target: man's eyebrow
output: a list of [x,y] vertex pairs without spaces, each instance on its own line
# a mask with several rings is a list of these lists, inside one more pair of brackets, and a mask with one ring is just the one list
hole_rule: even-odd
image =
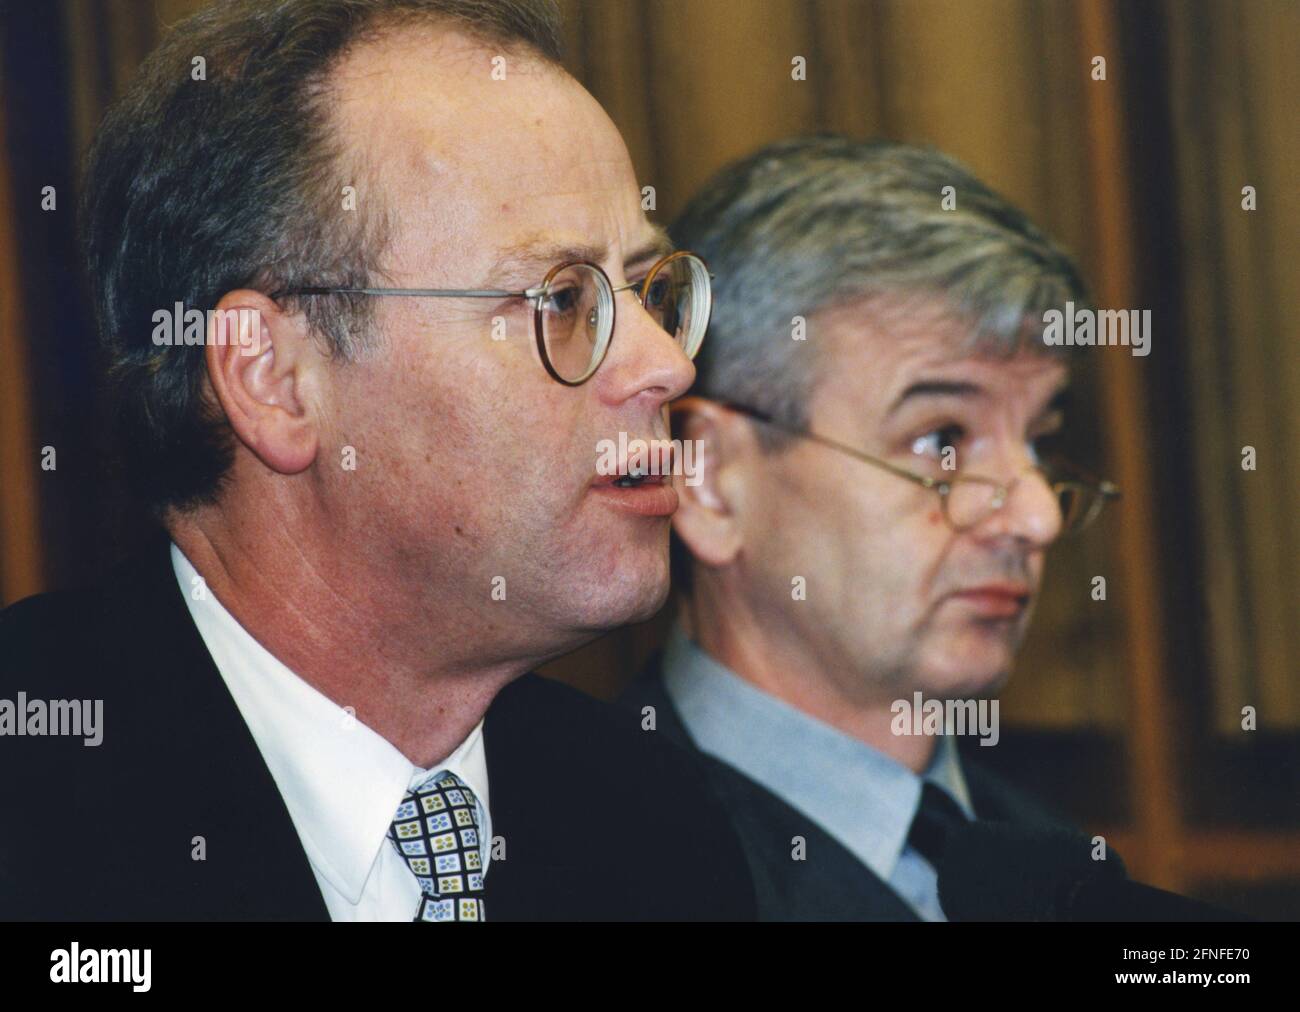
[[[531,270],[538,275],[530,284],[541,282],[544,273],[557,264],[580,261],[604,264],[609,254],[608,247],[594,244],[557,243],[545,238],[534,238],[515,243],[502,251],[491,269],[491,278],[514,277],[526,270]],[[648,260],[657,259],[672,251],[673,245],[665,230],[656,226],[649,237],[633,252],[626,257],[624,263],[625,268]]]
[[625,269],[649,261],[656,261],[669,253],[673,252],[675,248],[674,244],[663,227],[653,226],[651,236],[645,241],[632,253],[625,257],[624,264]]
[[537,277],[529,281],[530,285],[540,283],[546,271],[560,263],[583,261],[601,263],[608,254],[607,248],[593,244],[575,244],[557,243],[544,239],[534,239],[521,242],[506,248],[494,263],[490,273],[491,278],[513,277],[527,269],[533,269]]
[[964,381],[930,380],[920,380],[909,385],[892,404],[886,413],[886,417],[892,415],[904,405],[908,400],[923,397],[943,396],[972,397],[984,396],[985,392],[983,388],[975,384]]

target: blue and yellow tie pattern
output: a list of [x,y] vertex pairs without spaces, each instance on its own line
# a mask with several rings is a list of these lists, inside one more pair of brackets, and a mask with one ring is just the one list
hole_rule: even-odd
[[483,902],[484,874],[480,842],[479,801],[468,786],[452,773],[444,771],[407,793],[392,822],[388,836],[416,877],[423,894],[414,921],[481,921],[485,919]]

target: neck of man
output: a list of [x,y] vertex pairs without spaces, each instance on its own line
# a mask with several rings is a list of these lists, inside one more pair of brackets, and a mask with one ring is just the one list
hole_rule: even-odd
[[[482,625],[456,605],[453,593],[441,596],[394,578],[393,567],[360,542],[326,526],[323,518],[294,510],[296,503],[261,500],[244,512],[232,502],[168,517],[166,525],[172,538],[219,601],[242,627],[288,668],[341,707],[352,707],[357,719],[384,737],[417,766],[431,769],[457,749],[482,718],[499,690],[533,666],[531,657],[505,656],[489,659],[488,647],[463,633]],[[275,522],[235,523],[226,517],[275,517]]]
[[[921,775],[928,767],[935,752],[936,740],[928,735],[896,736],[890,728],[896,716],[891,709],[892,699],[884,700],[875,686],[844,678],[852,663],[834,650],[833,645],[813,640],[779,614],[758,611],[745,596],[708,575],[696,582],[683,609],[688,634],[701,649],[747,682],[805,713],[857,739]],[[899,691],[900,696],[910,699],[910,692]]]

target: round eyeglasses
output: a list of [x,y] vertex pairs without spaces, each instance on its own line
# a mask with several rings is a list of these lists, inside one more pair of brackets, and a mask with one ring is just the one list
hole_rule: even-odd
[[566,385],[577,385],[588,379],[602,363],[610,346],[616,318],[614,295],[624,290],[635,289],[640,303],[660,327],[673,336],[688,358],[695,358],[706,332],[712,305],[711,280],[704,260],[688,252],[676,252],[658,261],[641,281],[613,287],[603,269],[587,261],[553,267],[539,287],[524,294],[534,301],[534,333],[544,366],[554,379]]
[[677,343],[687,357],[693,359],[698,352],[708,326],[712,305],[711,276],[704,260],[692,253],[680,250],[658,260],[641,280],[614,287],[602,267],[587,261],[566,262],[550,269],[539,286],[520,291],[485,289],[440,289],[300,287],[281,290],[270,296],[348,294],[462,298],[522,298],[534,305],[534,337],[544,368],[553,379],[567,386],[578,386],[590,378],[604,361],[611,343],[616,321],[615,294],[633,289],[645,310]]

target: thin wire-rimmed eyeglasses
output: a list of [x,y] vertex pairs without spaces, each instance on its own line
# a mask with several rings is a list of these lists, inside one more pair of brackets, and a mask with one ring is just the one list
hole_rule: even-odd
[[1121,492],[1112,482],[1081,475],[1066,477],[1056,473],[1065,468],[1065,464],[1033,465],[1008,484],[975,475],[955,475],[951,478],[940,479],[915,473],[890,462],[811,431],[778,421],[768,412],[731,401],[720,401],[723,407],[794,435],[814,441],[915,483],[940,495],[945,520],[955,531],[962,532],[974,528],[1003,507],[1021,478],[1032,472],[1038,472],[1051,488],[1061,512],[1061,536],[1077,534],[1094,522],[1107,501],[1118,498]]
[[603,269],[595,263],[580,260],[554,266],[538,286],[519,291],[488,289],[443,289],[300,287],[281,290],[272,296],[358,295],[463,298],[522,298],[534,304],[534,337],[545,369],[552,378],[567,386],[580,386],[596,372],[609,350],[616,319],[615,294],[635,289],[644,308],[677,342],[689,359],[696,357],[708,326],[712,305],[711,276],[703,259],[687,251],[676,251],[657,261],[642,280],[614,287]]

